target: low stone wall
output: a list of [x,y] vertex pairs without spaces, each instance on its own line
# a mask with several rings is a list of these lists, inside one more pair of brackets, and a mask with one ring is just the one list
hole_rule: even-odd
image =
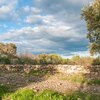
[[89,69],[85,68],[84,66],[76,65],[58,65],[58,67],[57,68],[59,72],[70,74],[83,73],[89,73],[90,72]]
[[52,69],[56,68],[56,65],[0,65],[0,71],[5,72],[3,71],[16,72],[24,72],[28,73],[32,70],[41,70],[48,69]]
[[21,72],[20,71],[28,73],[32,70],[37,70],[52,69],[56,69],[60,72],[69,74],[84,73],[90,73],[90,71],[99,73],[100,75],[100,65],[95,66],[91,66],[87,67],[79,65],[0,65],[0,71],[2,72],[3,71],[16,72],[16,71],[19,72],[17,71]]

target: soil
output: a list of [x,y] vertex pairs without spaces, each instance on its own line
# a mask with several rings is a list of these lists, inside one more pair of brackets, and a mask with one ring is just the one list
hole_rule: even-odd
[[66,80],[64,80],[60,79],[65,76],[66,76],[66,74],[58,73],[49,74],[51,73],[44,75],[38,75],[28,74],[20,72],[19,73],[17,72],[4,73],[4,72],[2,73],[1,71],[0,76],[0,84],[3,84],[8,85],[11,91],[14,91],[20,88],[25,88],[32,89],[36,91],[38,91],[46,89],[53,90],[63,93],[65,93],[73,91],[77,91],[79,90],[85,92],[100,94],[100,85],[88,85],[79,83],[73,82]]

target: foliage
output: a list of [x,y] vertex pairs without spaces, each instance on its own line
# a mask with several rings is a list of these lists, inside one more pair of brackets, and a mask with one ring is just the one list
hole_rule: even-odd
[[0,56],[0,64],[11,64],[11,62],[9,58],[10,57],[4,56]]
[[100,57],[96,57],[98,58],[93,59],[92,65],[100,65]]
[[82,57],[75,55],[77,56],[73,56],[71,59],[74,64],[79,65],[88,66],[92,65],[93,61],[93,58],[91,57]]
[[20,64],[34,64],[33,60],[30,58],[26,56],[22,56],[18,58],[17,63]]
[[8,93],[8,87],[4,85],[0,85],[0,99],[4,94]]
[[7,98],[11,99],[12,100],[66,100],[66,97],[64,95],[57,92],[52,91],[50,90],[46,90],[39,92],[35,92],[31,90],[27,89],[20,89],[22,90],[18,90],[14,93],[13,93],[6,97],[4,97],[4,100]]
[[44,90],[39,92],[35,92],[31,90],[27,89],[21,89],[19,90],[18,90],[14,93],[7,95],[6,94],[3,98],[3,100],[99,100],[100,99],[100,95],[96,94],[92,94],[84,92],[85,93],[78,91],[74,91],[76,92],[67,93],[66,95],[50,90]]
[[89,93],[85,93],[78,91],[74,92],[73,92],[68,95],[67,96],[67,100],[99,100],[100,99],[100,95],[94,95]]
[[96,79],[92,80],[94,79],[90,80],[86,83],[89,85],[100,85],[100,80],[98,79]]
[[66,80],[77,83],[82,83],[86,82],[86,80],[84,76],[85,75],[77,74],[72,74],[74,75],[65,76],[60,79],[62,80]]
[[16,45],[12,43],[6,44],[0,43],[0,54],[2,54],[15,55],[16,53],[16,49],[17,49]]
[[84,57],[76,56],[78,55],[72,57],[71,59],[67,59],[63,58],[60,56],[56,54],[41,54],[37,55],[29,54],[31,55],[26,54],[18,55],[16,54],[16,50],[17,46],[16,48],[15,44],[9,43],[11,44],[6,44],[0,43],[0,64],[24,64],[39,65],[46,65],[50,64],[55,65],[60,64],[64,64],[75,65],[73,64],[80,65],[89,66],[93,64],[94,65],[98,65],[96,64],[100,65],[100,59],[99,57],[94,59],[90,57]]
[[82,16],[85,20],[87,24],[88,33],[87,38],[89,39],[90,43],[89,48],[90,46],[90,52],[92,55],[96,54],[100,54],[100,0],[95,0],[94,2],[87,6],[82,10]]

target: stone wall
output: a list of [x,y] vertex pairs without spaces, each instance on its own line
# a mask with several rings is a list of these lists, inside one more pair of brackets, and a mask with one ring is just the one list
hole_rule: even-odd
[[89,66],[87,67],[79,65],[0,65],[0,72],[8,71],[11,72],[17,72],[15,71],[20,72],[24,72],[28,73],[32,70],[36,70],[51,69],[56,69],[60,72],[69,74],[84,73],[90,73],[90,71],[94,72],[95,74],[95,72],[100,74],[100,65],[94,66]]

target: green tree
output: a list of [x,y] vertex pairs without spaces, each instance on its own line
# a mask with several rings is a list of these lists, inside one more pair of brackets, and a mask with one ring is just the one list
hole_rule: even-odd
[[89,43],[90,52],[92,55],[96,54],[100,54],[100,0],[95,0],[95,1],[91,3],[87,6],[83,8],[82,13],[82,18],[85,19],[87,26],[88,33],[87,38],[89,39],[90,45]]

